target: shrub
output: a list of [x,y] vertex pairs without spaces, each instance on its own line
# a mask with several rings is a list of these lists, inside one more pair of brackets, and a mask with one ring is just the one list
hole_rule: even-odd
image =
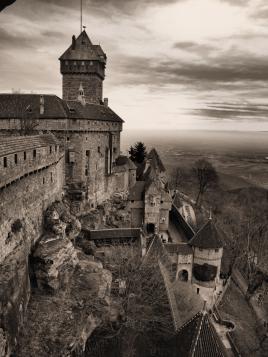
[[16,220],[12,223],[11,228],[12,233],[16,233],[20,232],[23,226],[21,221],[22,220],[18,219]]

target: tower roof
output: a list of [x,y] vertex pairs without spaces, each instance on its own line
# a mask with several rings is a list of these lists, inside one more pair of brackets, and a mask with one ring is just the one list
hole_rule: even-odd
[[150,161],[151,159],[151,164],[154,168],[155,169],[159,169],[160,172],[164,172],[166,171],[161,159],[160,158],[155,148],[152,148],[147,157]]
[[63,54],[59,59],[62,60],[95,60],[106,63],[106,55],[103,51],[100,45],[94,45],[91,41],[85,30],[78,36],[77,40],[73,35],[72,43],[70,46]]
[[197,313],[194,317],[183,325],[179,330],[176,336],[176,353],[180,356],[203,357],[201,356],[216,357],[223,357],[227,356],[227,354],[223,344],[220,339],[206,311],[202,311]]
[[218,249],[223,247],[222,240],[224,236],[223,232],[221,232],[216,228],[211,219],[194,235],[194,237],[190,240],[189,244],[195,247],[206,249]]

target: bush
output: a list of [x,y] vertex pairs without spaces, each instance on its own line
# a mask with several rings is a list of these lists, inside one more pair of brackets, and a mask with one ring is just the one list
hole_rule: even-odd
[[19,219],[15,220],[11,226],[11,229],[12,233],[16,233],[20,232],[23,226],[21,221],[22,220]]

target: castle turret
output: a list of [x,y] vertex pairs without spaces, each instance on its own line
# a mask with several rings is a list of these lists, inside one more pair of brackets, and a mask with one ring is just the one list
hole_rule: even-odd
[[223,246],[222,241],[224,240],[223,233],[216,228],[211,219],[196,233],[189,243],[193,249],[193,276],[192,281],[197,289],[197,293],[200,293],[205,300],[211,305],[215,299],[215,295],[220,287],[220,278],[221,264],[223,252]]
[[61,73],[63,77],[62,83],[63,99],[66,100],[72,100],[77,101],[77,95],[81,86],[83,87],[85,102],[99,104],[102,102],[103,94],[103,81],[105,77],[106,55],[103,51],[100,45],[93,45],[86,32],[84,30],[77,39],[73,36],[71,45],[59,59],[61,64]]

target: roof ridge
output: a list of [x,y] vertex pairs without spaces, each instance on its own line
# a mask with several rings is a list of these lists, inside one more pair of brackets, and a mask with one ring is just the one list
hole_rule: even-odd
[[190,355],[193,356],[194,356],[197,345],[201,332],[201,331],[203,324],[204,319],[207,313],[205,310],[199,312],[200,316],[201,314],[201,319],[197,327],[197,332],[194,339],[193,340],[190,351]]

